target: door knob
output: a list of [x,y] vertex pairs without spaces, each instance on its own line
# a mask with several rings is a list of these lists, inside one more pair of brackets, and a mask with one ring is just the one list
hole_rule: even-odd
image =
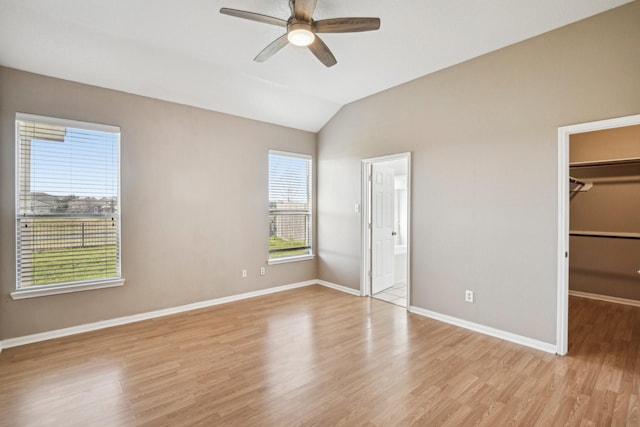
[[398,234],[394,231],[390,234],[392,234],[392,236],[396,236]]

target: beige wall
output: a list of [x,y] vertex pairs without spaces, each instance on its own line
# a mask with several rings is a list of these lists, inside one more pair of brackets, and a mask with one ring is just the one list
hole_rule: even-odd
[[[318,135],[318,150],[318,262],[309,261],[269,267],[265,278],[256,274],[267,258],[267,151],[273,149],[315,153],[316,135],[207,111],[12,70],[0,67],[0,339],[4,339],[311,279],[319,278],[354,288],[359,287],[360,219],[353,206],[360,201],[360,162],[362,158],[409,151],[413,152],[412,251],[413,305],[548,342],[555,342],[556,290],[557,128],[564,125],[640,113],[640,1],[425,77],[344,107]],[[123,273],[128,283],[123,287],[15,301],[8,296],[15,286],[14,223],[14,116],[16,111],[117,125],[122,127]],[[474,305],[462,302],[465,288],[477,292]],[[240,269],[249,268],[249,279],[240,279]]]
[[[268,237],[267,155],[269,149],[286,150],[316,155],[316,135],[227,115],[41,76],[0,67],[0,333],[0,339],[10,338],[292,283],[316,278],[316,261],[306,261],[267,267],[267,276],[259,277],[259,267],[266,266]],[[16,112],[21,112],[116,125],[121,127],[122,199],[122,271],[127,283],[123,287],[13,301],[8,294],[15,289],[14,121]],[[249,269],[249,278],[241,279],[241,268]]]
[[[360,158],[412,151],[412,305],[550,343],[556,343],[557,161],[557,130],[560,126],[640,113],[640,2],[636,2],[416,80],[346,106],[320,131],[318,148],[319,174],[319,278],[351,287],[359,288],[360,242],[360,216],[354,213],[354,204],[360,202]],[[464,303],[464,289],[475,290],[476,303]]]
[[[589,191],[572,193],[570,205],[570,226],[572,230],[592,231],[629,232],[640,233],[640,164],[586,168],[571,168],[571,175],[582,180],[593,182],[594,186]],[[569,287],[573,290],[617,297],[640,300],[640,240],[627,240],[581,237],[570,238],[570,254]],[[635,157],[640,158],[640,125],[572,135],[570,139],[570,162],[578,162]]]

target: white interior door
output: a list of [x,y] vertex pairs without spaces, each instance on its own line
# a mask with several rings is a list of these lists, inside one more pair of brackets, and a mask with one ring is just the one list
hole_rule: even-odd
[[372,295],[377,293],[394,285],[394,171],[391,167],[374,163],[372,167],[372,193],[371,256],[371,273]]

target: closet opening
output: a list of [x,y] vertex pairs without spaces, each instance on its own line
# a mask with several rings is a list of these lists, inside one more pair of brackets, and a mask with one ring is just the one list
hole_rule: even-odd
[[596,345],[587,333],[577,333],[573,339],[570,331],[586,331],[598,322],[609,322],[602,330],[602,343],[608,343],[616,332],[614,322],[628,323],[620,314],[629,310],[615,304],[640,307],[640,115],[559,128],[559,240],[557,353],[561,355],[583,351],[585,345]]
[[410,219],[410,153],[393,155],[362,160],[362,243],[361,294],[368,296],[406,308],[409,306]]

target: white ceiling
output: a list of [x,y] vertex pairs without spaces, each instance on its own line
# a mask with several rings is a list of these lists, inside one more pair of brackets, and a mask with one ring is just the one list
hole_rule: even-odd
[[314,132],[319,131],[343,105],[419,77],[629,2],[624,0],[319,0],[314,19],[350,16],[381,17],[381,30],[374,32],[321,35],[338,60],[337,66],[327,69],[306,49],[288,46],[264,63],[252,62],[254,56],[284,32],[283,28],[221,15],[218,9],[225,7],[252,11],[285,19],[289,16],[288,0],[56,0],[0,0],[0,65],[65,79],[180,103]]

